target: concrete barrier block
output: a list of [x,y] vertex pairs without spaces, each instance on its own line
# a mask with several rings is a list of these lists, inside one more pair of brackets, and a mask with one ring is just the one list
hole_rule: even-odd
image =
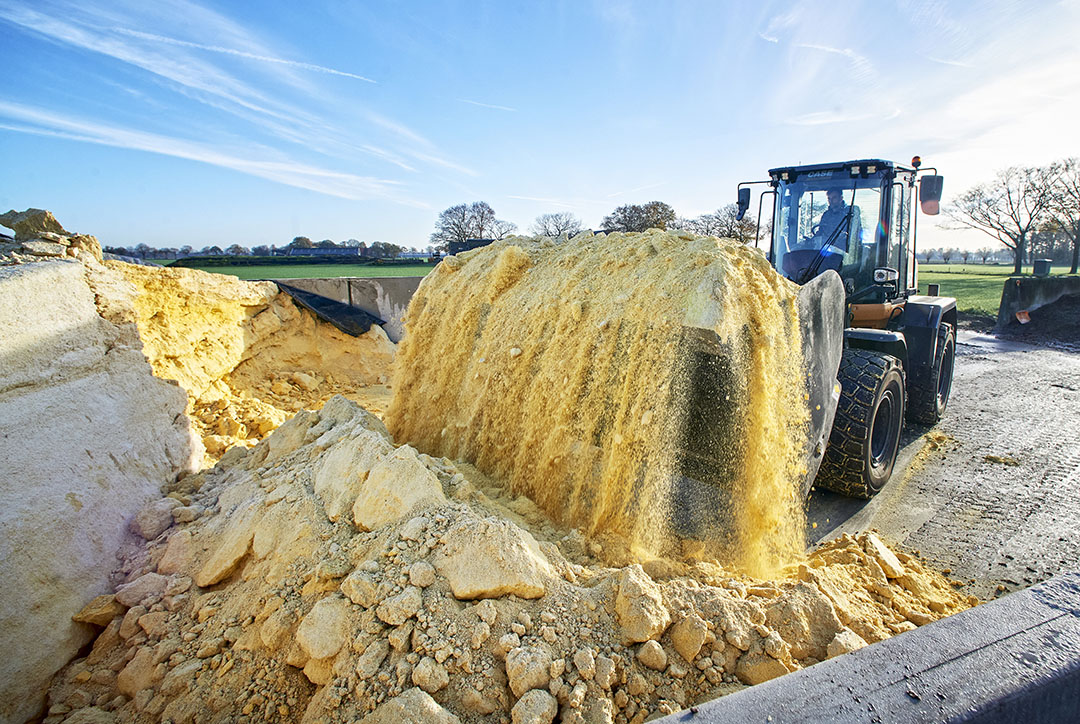
[[1080,716],[1080,573],[1062,574],[1044,583],[812,667],[666,717],[661,721],[718,724],[722,722],[918,722],[941,721],[992,724],[1011,722],[1073,722]]
[[1020,311],[1032,311],[1053,303],[1065,296],[1080,294],[1080,276],[1055,276],[1051,277],[1011,277],[1004,283],[997,321],[997,328],[1001,329],[1016,321],[1016,313]]

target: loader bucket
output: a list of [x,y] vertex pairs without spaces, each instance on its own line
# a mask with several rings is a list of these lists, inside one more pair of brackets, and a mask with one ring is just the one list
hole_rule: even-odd
[[639,234],[582,235],[566,241],[515,238],[447,259],[422,282],[406,313],[406,334],[396,354],[393,398],[384,421],[396,439],[431,455],[465,461],[506,486],[512,495],[526,495],[561,525],[603,538],[624,541],[626,555],[640,558],[680,551],[683,535],[716,537],[718,555],[752,573],[768,573],[775,562],[804,554],[804,494],[821,458],[812,452],[831,422],[843,318],[843,287],[833,272],[801,288],[778,275],[761,253],[734,242],[654,230]]
[[[747,408],[751,403],[746,380],[742,378],[737,361],[746,359],[755,342],[747,329],[738,341],[725,344],[713,330],[685,326],[680,342],[681,356],[685,361],[688,396],[677,445],[678,475],[673,491],[672,525],[680,537],[707,540],[714,546],[733,551],[746,544],[746,512],[739,507],[749,492],[740,488],[756,482],[744,469],[755,441],[749,439]],[[837,376],[843,345],[845,295],[842,280],[830,270],[800,288],[797,295],[798,319],[806,384],[803,401],[806,421],[794,442],[801,465],[796,488],[800,501],[805,500],[820,465],[829,438],[839,396]]]

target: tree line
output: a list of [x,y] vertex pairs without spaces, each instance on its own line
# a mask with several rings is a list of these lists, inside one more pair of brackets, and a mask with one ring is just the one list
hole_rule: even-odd
[[[289,243],[280,247],[273,245],[257,245],[249,248],[239,244],[234,244],[223,248],[217,245],[208,245],[198,249],[190,245],[175,247],[154,248],[144,243],[128,247],[103,246],[103,251],[117,255],[148,259],[167,259],[203,256],[264,256],[283,255],[294,249],[359,249],[358,255],[371,258],[394,258],[408,250],[404,247],[387,242],[377,241],[370,244],[354,239],[337,242],[328,239],[316,242],[305,236],[297,236]],[[429,246],[429,252],[434,250]]]
[[[684,230],[703,235],[731,238],[743,243],[754,241],[757,232],[755,221],[747,218],[738,221],[736,204],[730,204],[714,212],[691,218],[679,217],[669,204],[658,200],[642,204],[630,204],[619,206],[602,219],[600,232],[642,232],[652,228],[664,230]],[[447,251],[451,242],[465,242],[469,240],[501,240],[517,232],[517,226],[511,222],[497,219],[495,212],[487,202],[479,201],[469,204],[458,204],[443,211],[439,216],[430,239],[432,246],[441,251]],[[528,231],[534,235],[554,238],[574,236],[587,230],[582,221],[571,212],[544,213],[536,217]]]
[[1077,273],[1080,256],[1080,158],[1067,158],[1045,166],[1014,166],[998,171],[993,179],[970,188],[944,210],[953,223],[952,229],[974,229],[989,235],[1013,253],[1014,274],[1021,274],[1023,265],[1038,256],[1045,256],[1055,261],[1069,260],[1072,274]]

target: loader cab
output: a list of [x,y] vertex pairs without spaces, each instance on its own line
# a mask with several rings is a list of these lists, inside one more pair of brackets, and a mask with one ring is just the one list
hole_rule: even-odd
[[911,231],[913,220],[911,200],[915,170],[899,167],[890,161],[872,159],[840,163],[770,169],[770,182],[776,197],[773,211],[770,260],[782,275],[801,285],[828,269],[833,269],[841,275],[850,303],[881,303],[906,295],[917,286]]

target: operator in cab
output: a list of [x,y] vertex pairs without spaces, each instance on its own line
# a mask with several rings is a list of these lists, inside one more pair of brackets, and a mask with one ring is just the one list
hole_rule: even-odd
[[[820,219],[815,237],[819,242],[819,247],[828,241],[828,248],[824,251],[842,255],[849,251],[850,238],[859,239],[860,214],[857,208],[853,209],[846,202],[840,189],[833,188],[826,191],[828,207],[823,213]],[[848,224],[849,214],[851,222],[849,229]]]
[[831,188],[826,191],[828,206],[812,229],[812,233],[806,236],[784,256],[782,269],[788,278],[801,284],[829,269],[839,272],[849,251],[851,238],[859,240],[861,214],[858,208],[846,203],[841,188]]

